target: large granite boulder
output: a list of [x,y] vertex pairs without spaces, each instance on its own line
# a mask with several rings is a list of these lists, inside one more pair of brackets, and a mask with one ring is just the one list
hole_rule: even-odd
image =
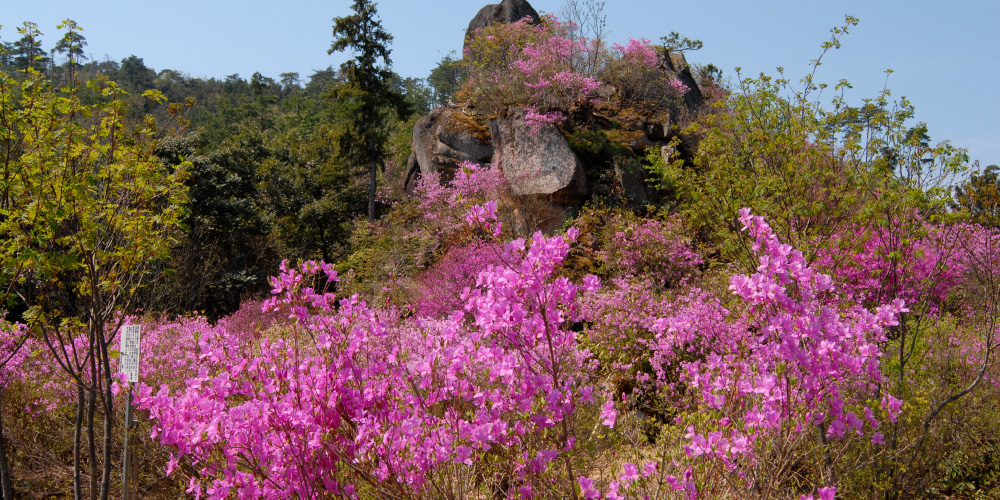
[[549,195],[552,201],[559,203],[573,203],[581,201],[589,192],[583,164],[570,148],[568,142],[556,126],[549,124],[544,124],[536,130],[525,122],[525,111],[512,109],[508,115],[490,121],[490,130],[494,147],[494,163],[499,166],[510,184],[512,195]]
[[488,4],[481,9],[472,20],[467,29],[464,47],[467,47],[469,42],[475,35],[476,30],[497,24],[513,23],[527,16],[532,24],[540,24],[540,17],[535,9],[525,0],[503,0],[498,4]]
[[406,182],[405,187],[407,192],[412,192],[419,176],[439,172],[444,179],[451,179],[460,163],[467,161],[475,163],[490,163],[493,159],[493,144],[490,140],[490,132],[456,107],[447,106],[436,109],[417,121],[413,128],[413,152],[407,162]]
[[488,130],[456,107],[442,107],[436,109],[416,122],[413,132],[413,155],[408,165],[407,186],[409,190],[415,182],[417,172],[424,175],[436,172],[441,173],[444,178],[450,178],[460,163],[467,161],[475,163],[490,163],[493,156],[493,147]]

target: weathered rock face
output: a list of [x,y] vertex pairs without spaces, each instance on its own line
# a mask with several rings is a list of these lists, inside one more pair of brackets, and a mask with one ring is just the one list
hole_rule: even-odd
[[413,146],[414,152],[408,165],[407,189],[411,190],[418,172],[425,175],[439,171],[446,178],[452,175],[459,164],[465,161],[477,163],[490,163],[493,156],[493,149],[488,130],[478,124],[471,118],[455,107],[443,107],[434,110],[428,115],[418,120],[414,127],[413,136]]
[[657,65],[659,69],[666,71],[674,75],[681,82],[690,89],[684,95],[685,104],[690,111],[694,111],[704,104],[704,98],[699,83],[693,76],[682,52],[663,51],[659,52]]
[[565,138],[555,125],[545,124],[536,133],[524,120],[524,111],[512,110],[508,116],[490,120],[490,130],[495,150],[494,161],[502,170],[514,195],[549,195],[553,201],[560,203],[572,203],[580,201],[588,194],[588,186],[582,163],[573,152]]
[[468,46],[468,42],[472,39],[476,30],[496,24],[509,23],[515,22],[527,16],[531,18],[531,24],[540,24],[540,18],[536,10],[525,0],[503,0],[498,4],[490,4],[483,7],[472,20],[467,28],[465,42],[464,46]]
[[421,175],[420,169],[417,163],[415,153],[411,152],[408,158],[407,163],[406,172],[407,172],[404,183],[404,191],[409,194],[412,194]]

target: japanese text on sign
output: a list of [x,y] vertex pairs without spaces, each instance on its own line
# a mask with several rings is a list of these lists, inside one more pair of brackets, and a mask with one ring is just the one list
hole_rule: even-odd
[[141,329],[140,325],[127,325],[122,328],[121,354],[120,357],[120,373],[126,374],[128,383],[134,383],[138,382],[140,350]]

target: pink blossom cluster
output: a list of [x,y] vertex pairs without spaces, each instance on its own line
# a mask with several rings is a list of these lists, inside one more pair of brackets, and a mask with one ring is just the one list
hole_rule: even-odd
[[654,47],[649,39],[642,38],[640,39],[630,38],[627,44],[623,45],[616,43],[614,45],[615,50],[618,51],[621,57],[629,60],[635,64],[645,66],[651,69],[656,67],[657,61],[657,55]]
[[838,304],[830,277],[812,270],[800,252],[779,241],[765,221],[743,209],[739,218],[753,240],[760,264],[753,275],[733,275],[729,289],[748,305],[747,314],[734,324],[739,329],[712,346],[704,359],[684,364],[684,382],[696,389],[704,410],[714,410],[720,416],[711,432],[689,427],[690,444],[684,448],[689,456],[722,460],[728,467],[737,468],[736,456],[753,456],[753,444],[763,437],[776,434],[790,439],[817,425],[828,438],[843,438],[847,432],[870,434],[872,443],[882,443],[877,412],[882,411],[893,421],[900,411],[899,400],[879,390],[881,343],[885,341],[885,329],[897,323],[899,314],[907,310],[900,299],[871,312],[860,305]]
[[533,132],[536,133],[543,127],[547,125],[558,125],[562,123],[566,120],[566,116],[559,112],[552,111],[546,112],[540,112],[533,106],[526,107],[525,123],[530,126]]
[[[621,369],[638,391],[659,393],[675,402],[687,401],[685,410],[704,417],[688,425],[683,450],[692,465],[715,461],[739,477],[748,477],[757,465],[759,450],[773,440],[785,441],[819,429],[826,440],[846,439],[849,432],[864,437],[876,446],[885,443],[879,428],[883,418],[895,421],[901,410],[901,401],[880,388],[883,378],[880,361],[886,329],[897,323],[899,314],[907,310],[901,299],[870,311],[860,304],[836,295],[832,278],[813,269],[800,252],[780,242],[764,219],[742,210],[740,219],[752,240],[759,264],[755,274],[731,276],[730,289],[742,302],[738,308],[724,307],[718,298],[696,287],[683,292],[656,292],[648,281],[616,279],[607,286],[583,296],[584,318],[589,321],[588,336],[605,351],[603,359]],[[679,491],[697,484],[697,469],[689,469],[687,480],[671,476],[666,480]],[[827,498],[835,489],[819,488],[820,498]],[[650,378],[636,364],[653,366]]]
[[512,106],[521,106],[527,113],[526,122],[536,130],[543,126],[562,123],[573,109],[579,106],[598,102],[605,91],[605,85],[592,75],[585,74],[575,69],[576,62],[586,59],[594,59],[600,47],[572,34],[574,25],[549,16],[543,24],[534,27],[525,19],[509,24],[487,28],[493,35],[478,34],[465,53],[466,65],[471,69],[469,81],[464,87],[471,94],[477,107],[487,109],[489,113],[499,113]]
[[[836,487],[828,487],[824,488],[818,488],[817,493],[819,496],[819,500],[835,500],[836,496]],[[799,500],[815,500],[816,497],[812,495],[803,495]]]
[[[624,500],[632,497],[623,494],[637,483],[652,482],[657,479],[659,464],[655,462],[646,462],[642,467],[641,471],[637,464],[629,462],[623,465],[623,472],[615,479],[610,481],[603,496],[592,478],[584,476],[578,477],[578,482],[583,498],[588,499],[604,498],[608,500]],[[662,481],[676,491],[688,491],[688,498],[696,498],[695,486],[689,473],[686,478],[681,481],[672,476],[664,476]]]
[[690,90],[688,86],[679,80],[669,80],[668,84],[673,91],[677,94],[684,94]]
[[425,272],[418,277],[419,293],[413,304],[414,309],[418,314],[429,317],[439,317],[462,308],[461,292],[466,288],[473,286],[478,275],[490,265],[499,265],[503,249],[501,245],[488,241],[474,241],[467,244],[452,247]]
[[438,237],[444,234],[467,226],[467,210],[476,204],[496,200],[506,188],[506,179],[501,170],[493,165],[481,165],[466,161],[461,163],[454,173],[454,177],[443,183],[439,172],[422,177],[415,188],[417,207],[427,221],[422,227],[433,236]]
[[817,260],[817,265],[833,269],[845,293],[866,304],[872,304],[888,298],[899,298],[909,303],[928,303],[933,311],[939,310],[963,282],[969,265],[969,247],[960,243],[977,241],[983,231],[983,227],[960,225],[942,226],[923,224],[904,231],[875,228],[855,228],[841,235],[836,235],[833,239],[850,242],[849,259],[843,259],[844,252],[838,248],[821,248]]
[[512,63],[512,68],[518,73],[523,85],[529,90],[526,121],[536,130],[544,124],[561,123],[566,117],[565,113],[578,103],[587,103],[597,99],[603,86],[600,81],[573,71],[571,62],[578,57],[584,57],[590,47],[585,40],[558,34],[559,22],[554,20],[555,26],[549,36],[540,41],[527,43],[523,49],[521,57]]
[[[27,359],[30,352],[35,343],[27,338],[28,334],[26,327],[22,324],[12,324],[0,321],[0,392],[9,385],[22,372],[22,367]],[[26,343],[32,344],[26,347]]]
[[575,437],[568,427],[579,407],[594,404],[594,387],[588,383],[587,353],[576,348],[575,333],[566,328],[580,316],[575,299],[580,287],[553,274],[569,248],[572,236],[549,238],[537,233],[531,241],[517,240],[503,248],[503,265],[489,265],[462,294],[464,306],[442,319],[419,316],[403,321],[397,310],[370,307],[356,296],[342,299],[310,284],[336,278],[323,263],[308,263],[298,268],[285,267],[273,282],[275,295],[263,306],[295,320],[294,328],[263,336],[249,352],[230,341],[227,332],[199,343],[201,365],[182,389],[140,387],[139,403],[155,421],[154,437],[200,467],[200,478],[192,478],[189,493],[216,498],[314,497],[323,492],[356,498],[360,488],[410,491],[441,487],[444,481],[436,474],[446,466],[470,466],[493,448],[504,451],[519,489],[550,487],[549,477],[566,476],[555,464],[574,451]]
[[619,229],[612,236],[610,249],[602,252],[601,256],[607,265],[615,266],[624,276],[641,276],[663,283],[677,284],[697,273],[697,268],[703,261],[701,256],[696,252],[683,232],[683,228],[678,217],[674,216],[664,221],[649,219],[641,219],[637,221],[627,221],[618,216],[608,224]]
[[59,354],[59,362],[51,353],[50,347],[41,336],[33,332],[25,340],[22,336],[29,333],[23,324],[4,325],[0,330],[7,332],[7,345],[12,346],[24,342],[8,364],[6,384],[10,386],[17,384],[21,386],[22,397],[26,399],[26,404],[23,409],[27,414],[36,415],[53,411],[66,402],[75,401],[78,387],[63,370],[60,363],[72,367],[83,380],[90,382],[92,374],[90,360],[86,355],[90,343],[87,335],[64,332],[60,335],[50,335],[49,339],[55,352]]

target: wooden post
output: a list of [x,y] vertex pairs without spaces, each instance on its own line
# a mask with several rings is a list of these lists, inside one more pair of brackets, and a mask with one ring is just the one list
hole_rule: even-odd
[[133,472],[133,457],[129,450],[130,440],[129,429],[133,424],[132,400],[133,396],[131,383],[129,387],[125,416],[124,435],[123,469],[122,486],[122,500],[133,500],[135,497],[135,491],[134,484],[135,478]]
[[130,438],[129,429],[134,426],[132,405],[133,401],[133,384],[138,382],[138,369],[140,357],[141,335],[141,327],[137,325],[127,325],[122,328],[121,348],[119,361],[120,365],[120,372],[126,375],[128,386],[128,392],[125,415],[124,432],[123,468],[122,477],[122,500],[133,500],[137,497],[135,485],[137,479],[136,462],[130,449]]

